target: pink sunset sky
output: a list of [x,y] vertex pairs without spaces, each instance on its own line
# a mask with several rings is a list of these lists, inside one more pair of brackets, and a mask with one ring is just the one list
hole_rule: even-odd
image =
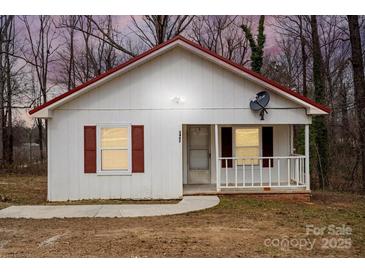
[[[274,17],[269,15],[265,17],[265,26],[266,42],[265,51],[270,54],[274,54],[278,53],[278,49],[276,40],[277,40],[279,35],[278,34],[275,30],[275,28],[273,24],[274,22]],[[113,16],[116,24],[118,25],[119,29],[124,30],[128,32],[130,24],[131,24],[131,16],[121,15],[119,16]],[[258,21],[258,19],[259,15],[252,15],[246,17],[251,17],[254,23]],[[141,16],[133,16],[138,20],[136,21],[141,20]]]
[[[265,32],[266,36],[265,53],[271,56],[274,56],[279,53],[279,49],[277,45],[277,40],[279,37],[278,33],[275,30],[273,23],[273,16],[266,16],[265,21]],[[113,23],[117,30],[123,34],[133,38],[134,35],[131,30],[132,22],[131,16],[121,15],[113,15]],[[65,92],[65,90],[57,85],[52,88],[52,93],[50,94],[48,99],[50,99],[56,95]],[[21,119],[25,121],[30,126],[32,122],[29,117],[27,111],[19,111],[19,115]],[[37,16],[29,16],[28,18],[30,23],[32,27],[36,33],[38,23]],[[256,32],[256,25],[258,21],[259,16],[246,16],[252,20],[252,25],[254,33]],[[25,31],[24,26],[20,21],[17,30],[21,32]],[[58,68],[56,66],[51,72],[52,74],[57,73]],[[140,21],[142,16],[133,16],[138,21]],[[54,16],[56,20],[58,16]]]

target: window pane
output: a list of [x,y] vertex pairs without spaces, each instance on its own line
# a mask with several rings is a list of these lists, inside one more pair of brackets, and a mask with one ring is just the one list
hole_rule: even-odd
[[209,143],[209,128],[207,127],[193,127],[189,129],[189,131],[190,137],[189,135],[190,145],[192,147],[207,147]]
[[205,170],[209,169],[209,155],[208,150],[190,150],[189,164],[189,168],[192,170]]
[[241,128],[235,130],[235,138],[236,146],[259,146],[259,129],[257,128]]
[[[257,147],[253,148],[236,148],[236,157],[259,157],[259,148]],[[246,165],[251,165],[252,162],[255,165],[259,164],[257,159],[252,161],[251,159],[246,159],[248,160],[238,160],[237,163],[238,165],[242,165],[243,163]]]
[[119,170],[123,169],[127,170],[128,168],[128,150],[102,150],[101,152],[101,156],[102,170]]
[[102,128],[101,131],[101,148],[113,148],[118,147],[127,148],[128,146],[128,129],[129,128],[126,127],[122,128]]

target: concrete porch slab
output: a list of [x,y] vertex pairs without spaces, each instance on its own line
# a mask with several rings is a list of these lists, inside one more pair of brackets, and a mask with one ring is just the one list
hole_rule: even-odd
[[192,196],[199,195],[212,195],[235,194],[291,194],[289,193],[298,194],[309,194],[312,192],[309,190],[305,190],[305,186],[291,187],[271,187],[267,186],[257,187],[259,186],[247,187],[222,187],[220,191],[217,192],[216,185],[212,184],[185,184],[183,187],[183,194]]
[[109,205],[49,205],[39,206],[35,205],[23,206],[13,206],[0,210],[0,218],[22,218],[39,219],[62,218],[102,217],[137,217],[156,216],[171,215],[197,211],[213,207],[219,204],[219,198],[216,196],[184,196],[180,202],[176,204],[131,204]]

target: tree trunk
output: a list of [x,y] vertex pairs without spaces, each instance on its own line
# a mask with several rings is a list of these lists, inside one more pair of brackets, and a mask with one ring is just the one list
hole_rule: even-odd
[[74,32],[72,28],[70,31],[70,55],[68,73],[68,90],[69,90],[74,87],[74,81],[73,83],[74,76],[74,72],[73,74],[74,68]]
[[10,63],[9,56],[7,56],[7,67],[8,65],[7,72],[7,123],[7,135],[6,133],[7,138],[6,161],[8,165],[12,165],[13,163],[13,135],[12,114],[12,93],[10,69]]
[[[344,139],[347,135],[348,137],[348,129],[350,128],[347,105],[347,94],[348,90],[344,84],[343,83],[341,84],[340,95],[340,100],[341,112],[342,136]],[[341,81],[341,82],[343,82],[342,78]]]
[[299,26],[300,40],[301,48],[302,66],[302,82],[303,94],[304,96],[308,96],[307,85],[307,56],[305,48],[305,44],[306,42],[303,33],[303,21],[302,16],[299,16]]
[[361,170],[362,188],[365,193],[365,88],[364,69],[361,40],[359,23],[358,20],[358,16],[353,15],[351,16],[347,16],[348,20],[350,36],[352,58],[351,59],[352,63],[353,75],[355,98],[355,106],[358,126],[359,132],[358,136],[359,142],[359,153],[361,157]]
[[13,25],[11,20],[6,31],[7,43],[6,41],[5,48],[6,53],[5,56],[5,65],[6,89],[7,111],[6,139],[6,146],[5,150],[6,150],[5,160],[7,165],[11,166],[13,163],[13,131],[12,118],[13,120],[12,113],[12,102],[13,98],[12,81],[10,55],[11,49],[11,45],[13,42]]
[[257,33],[258,32],[256,40],[254,38],[251,30],[249,26],[244,24],[241,27],[245,34],[246,39],[250,42],[249,43],[251,50],[251,69],[256,72],[260,73],[263,63],[264,51],[265,42],[266,38],[264,32],[265,20],[265,16],[261,14],[259,21],[258,29]]
[[43,130],[42,121],[41,119],[37,119],[38,136],[39,140],[39,144],[40,158],[41,162],[45,161],[44,160],[44,156],[43,141]]
[[[4,153],[4,141],[5,141],[4,137],[5,131],[4,132],[5,125],[4,102],[4,87],[3,80],[4,80],[2,68],[2,56],[0,55],[0,101],[0,158],[1,156],[0,164],[0,168],[4,163],[5,156]],[[1,40],[0,42],[0,50],[1,48]]]
[[[328,186],[328,140],[327,127],[324,116],[315,116],[313,119],[313,128],[315,132],[315,144],[317,147],[317,168],[319,177],[320,187],[323,188]],[[315,100],[320,103],[325,103],[325,86],[323,74],[322,58],[321,53],[318,31],[317,26],[317,17],[312,15],[311,18],[312,46],[313,54],[313,78],[314,86],[315,90],[314,95]]]
[[4,86],[3,65],[3,52],[3,34],[4,18],[0,16],[0,167],[2,167],[4,163],[4,139],[3,137],[5,124],[4,121]]
[[0,93],[1,91],[0,98],[0,135],[1,133],[0,140],[0,150],[1,156],[0,166],[4,165],[5,163],[5,139],[6,141],[5,134],[5,125],[6,125],[5,121],[5,117],[4,106],[5,108],[4,99],[4,93],[3,95],[4,90],[2,86],[3,86],[3,79],[4,78],[0,79],[1,83],[0,84]]

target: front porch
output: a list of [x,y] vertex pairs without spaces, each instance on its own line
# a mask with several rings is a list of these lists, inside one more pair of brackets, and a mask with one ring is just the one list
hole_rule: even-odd
[[[310,193],[309,156],[309,125],[304,125],[304,135],[305,151],[304,155],[295,154],[293,142],[293,125],[284,125],[272,126],[271,140],[272,144],[268,146],[264,136],[264,126],[254,125],[216,125],[203,126],[211,129],[205,137],[199,136],[201,130],[195,130],[195,135],[189,134],[189,125],[185,127],[183,142],[184,157],[184,184],[183,191],[184,195],[202,194],[207,195],[211,194],[264,193]],[[253,142],[245,140],[245,134],[254,136],[254,134],[236,131],[238,129],[248,129],[256,128],[259,133],[257,134],[259,141],[256,148],[257,155],[252,156],[256,143],[252,143],[247,146],[238,145],[239,141],[235,135],[241,134],[242,142]],[[233,147],[227,149],[223,134],[223,128],[231,128]],[[209,179],[201,180],[203,174],[209,174]],[[201,181],[192,181],[197,173]],[[189,146],[190,143],[199,144],[197,147]],[[193,125],[194,129],[199,128],[199,125]],[[200,158],[195,157],[197,150]],[[268,151],[272,154],[267,157]],[[191,142],[192,137],[196,139]],[[205,154],[208,158],[204,159]]]
[[[305,193],[309,192],[305,183],[305,155],[293,155],[285,157],[260,157],[256,158],[244,157],[218,157],[219,167],[218,171],[220,175],[216,184],[185,184],[183,190],[185,195],[204,195],[248,193],[296,193],[298,192]],[[272,166],[266,168],[263,164],[267,159]],[[252,164],[245,164],[249,162]],[[242,162],[244,160],[247,162]]]

